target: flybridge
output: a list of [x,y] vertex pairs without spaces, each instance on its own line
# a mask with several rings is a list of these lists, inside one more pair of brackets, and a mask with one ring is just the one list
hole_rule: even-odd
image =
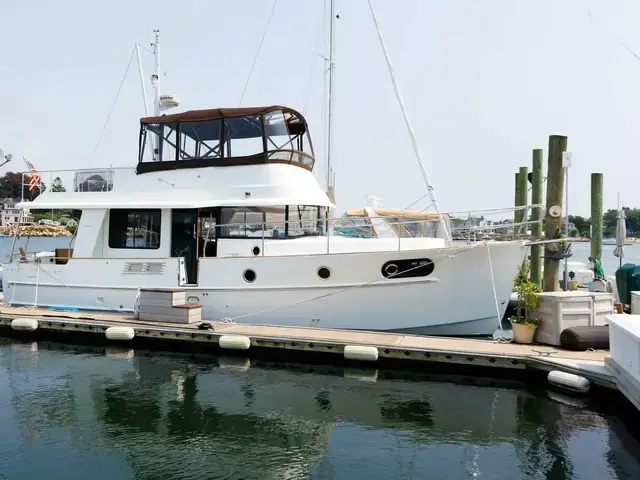
[[221,166],[225,167],[273,163],[290,164],[312,171],[315,162],[312,144],[304,117],[293,109],[281,106],[264,107],[197,110],[176,114],[142,118],[139,145],[139,162],[136,170],[138,174],[170,170]]

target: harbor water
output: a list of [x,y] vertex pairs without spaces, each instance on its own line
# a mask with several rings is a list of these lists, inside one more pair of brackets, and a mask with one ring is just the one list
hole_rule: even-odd
[[193,479],[503,479],[640,479],[640,444],[612,409],[595,410],[583,400],[545,391],[529,391],[519,382],[500,383],[492,380],[333,366],[272,363],[235,357],[187,356],[99,347],[85,347],[46,342],[21,342],[0,337],[0,472],[1,479]]

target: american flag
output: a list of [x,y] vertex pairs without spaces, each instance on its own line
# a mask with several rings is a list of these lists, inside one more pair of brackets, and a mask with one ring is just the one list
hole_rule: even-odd
[[34,189],[39,188],[41,182],[41,178],[38,174],[33,164],[23,157],[23,158],[30,172],[29,189],[30,192],[36,190]]

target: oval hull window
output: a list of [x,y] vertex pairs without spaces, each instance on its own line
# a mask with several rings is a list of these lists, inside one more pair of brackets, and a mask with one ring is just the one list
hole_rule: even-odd
[[254,256],[258,256],[260,253],[260,247],[256,246],[255,245],[252,249],[252,252]]
[[429,259],[424,258],[422,259],[395,260],[387,262],[382,266],[381,271],[382,275],[387,278],[399,278],[426,277],[433,273],[435,267],[433,262]]

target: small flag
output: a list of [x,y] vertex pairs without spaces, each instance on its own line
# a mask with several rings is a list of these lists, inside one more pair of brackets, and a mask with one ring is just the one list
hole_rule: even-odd
[[24,160],[29,170],[30,174],[29,187],[29,192],[33,191],[37,188],[39,188],[41,182],[41,178],[38,174],[34,166],[27,159],[23,157],[23,161]]

